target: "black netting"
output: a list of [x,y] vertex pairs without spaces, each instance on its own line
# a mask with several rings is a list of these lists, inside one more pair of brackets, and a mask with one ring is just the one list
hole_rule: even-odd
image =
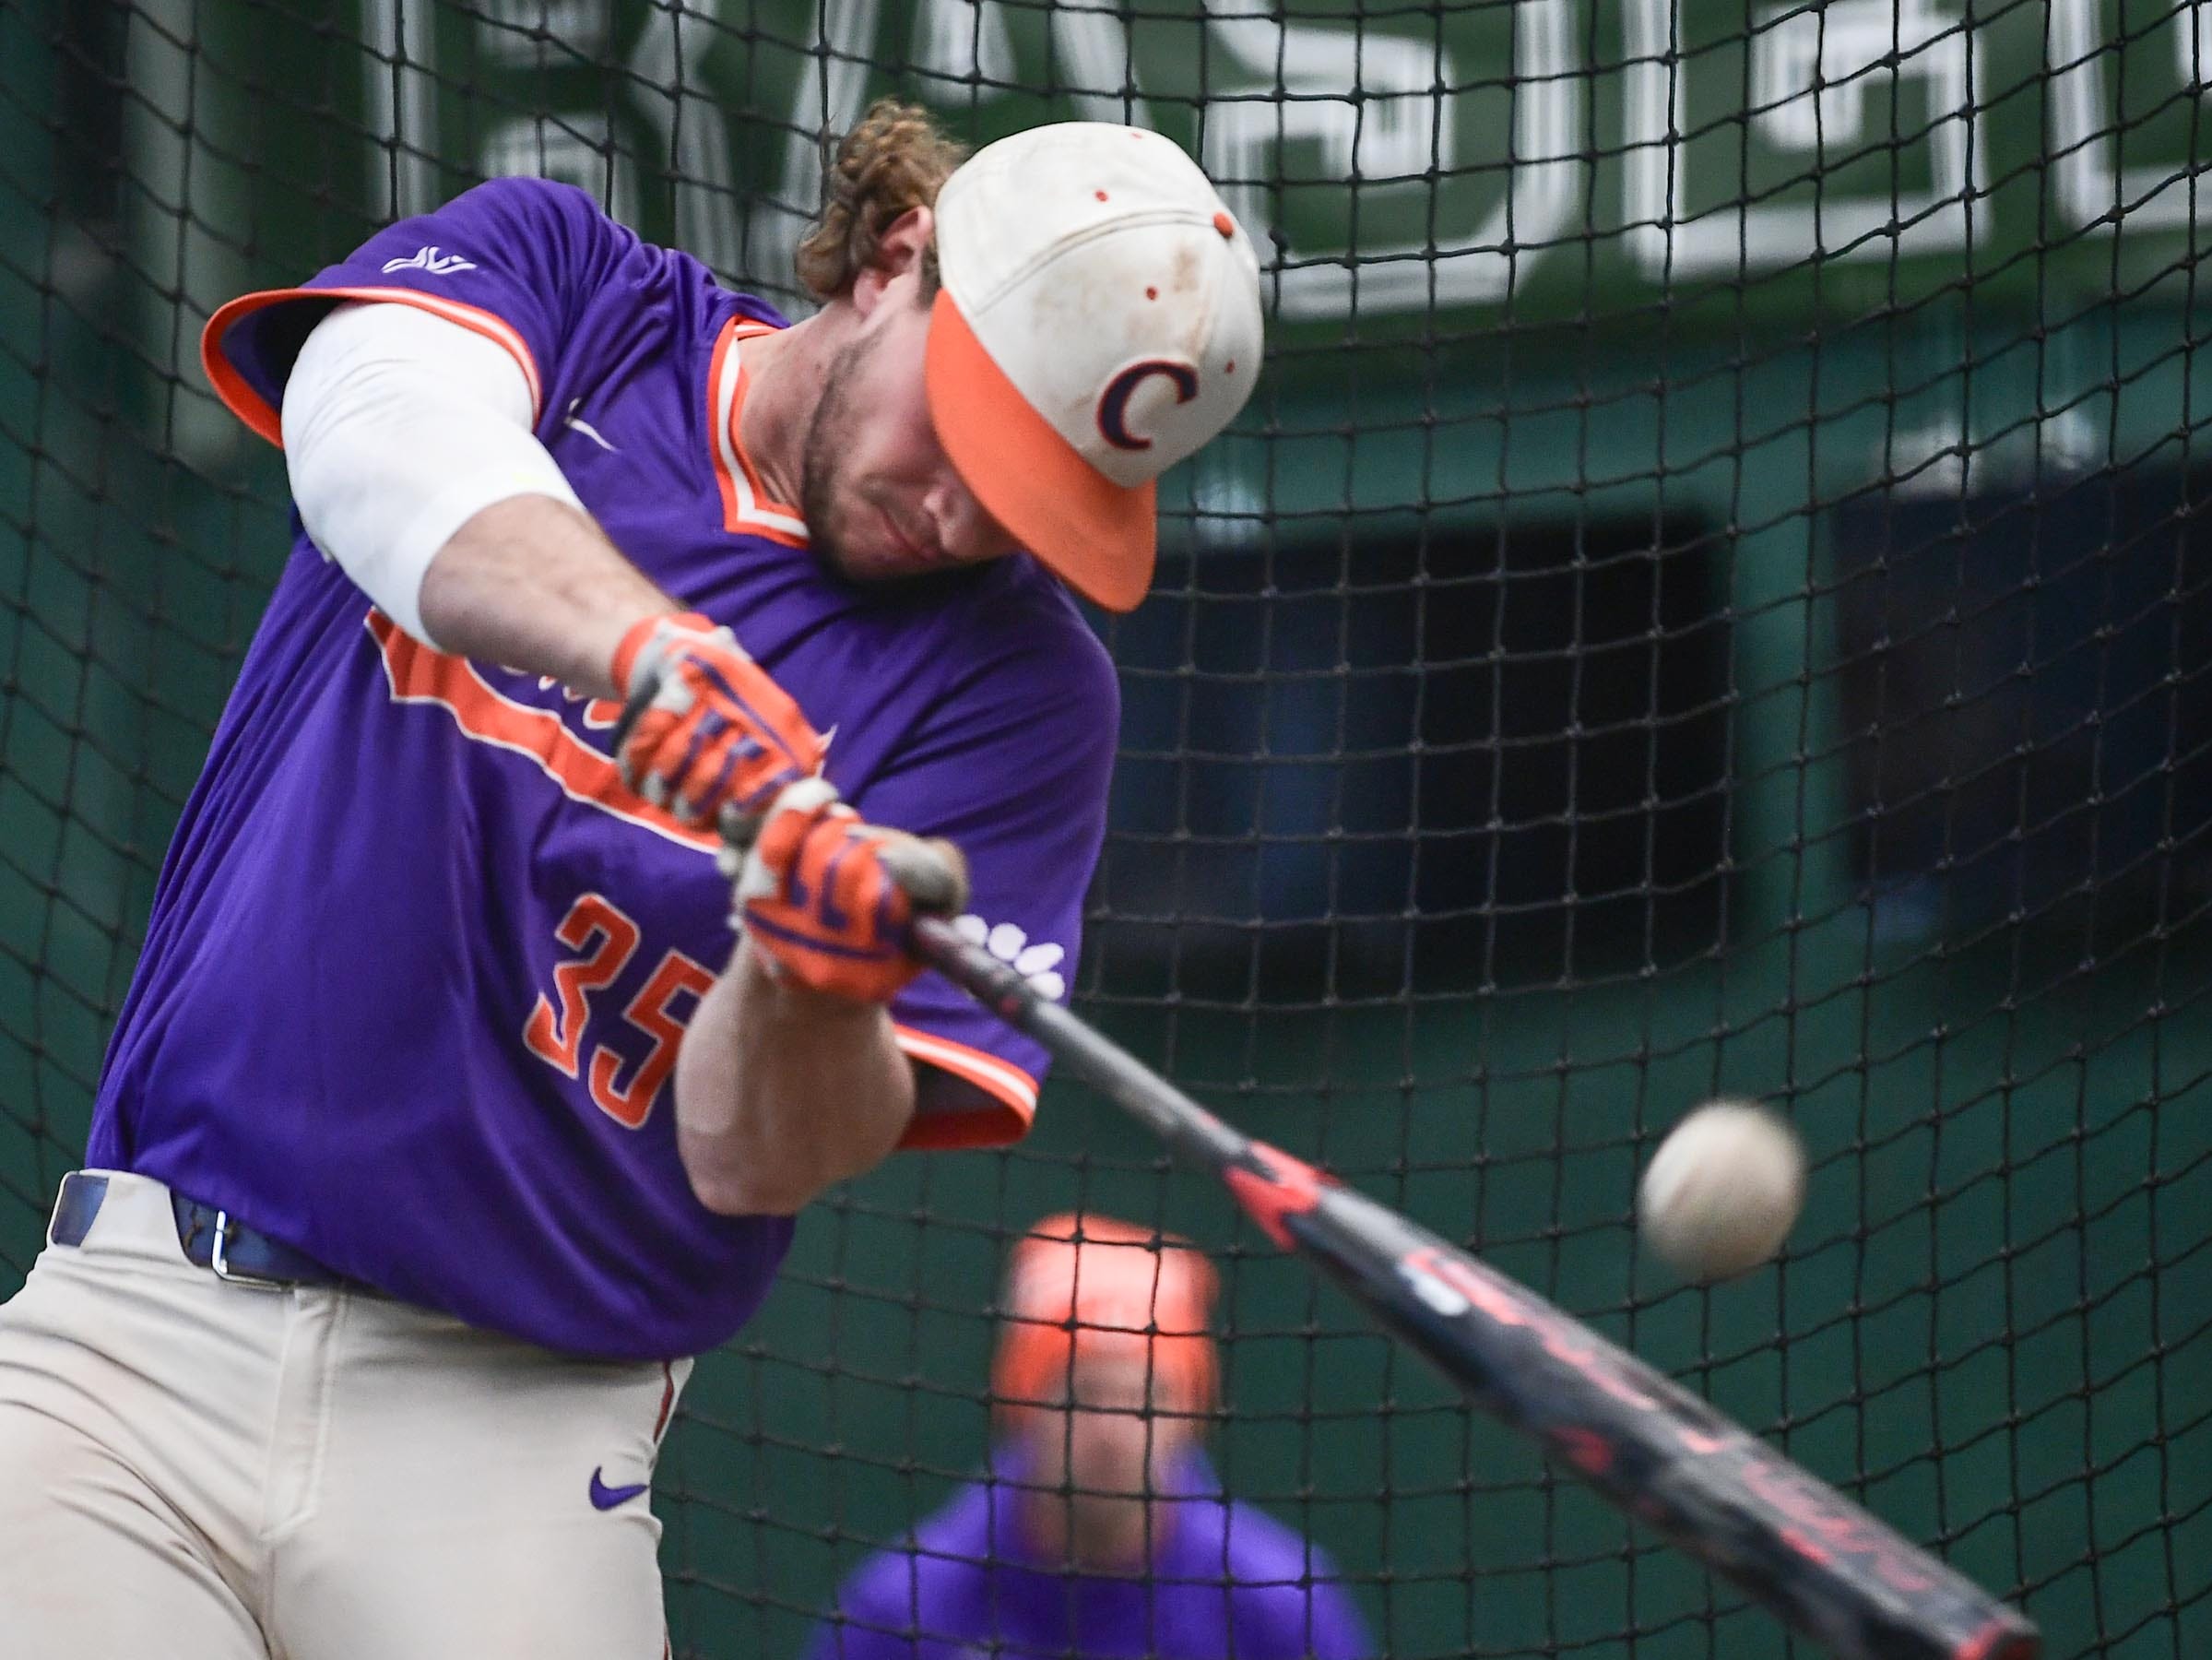
[[[819,183],[818,136],[888,89],[927,101],[974,139],[1071,113],[1155,125],[1204,160],[1270,255],[1271,362],[1235,432],[1163,487],[1165,555],[1155,597],[1110,628],[1127,701],[1114,819],[1077,988],[1079,1006],[1239,1121],[1414,1213],[1673,1371],[2040,1620],[2054,1655],[2212,1654],[2212,552],[2196,241],[2212,8],[2171,0],[1661,0],[1118,6],[1033,0],[0,0],[0,1287],[28,1269],[58,1176],[78,1158],[103,1041],[125,989],[160,856],[285,544],[282,466],[217,407],[195,362],[199,326],[231,294],[306,274],[387,219],[495,172],[546,172],[779,300]],[[699,1371],[659,1482],[680,1653],[793,1655],[841,1573],[939,1502],[982,1452],[993,1297],[1006,1244],[1039,1215],[1083,1204],[1190,1234],[1224,1272],[1224,1408],[1212,1440],[1227,1485],[1326,1546],[1391,1655],[1780,1654],[1777,1631],[1488,1426],[1106,1109],[1055,1087],[1027,1144],[1010,1154],[903,1157],[816,1208],[766,1313]],[[1634,1250],[1635,1171],[1686,1105],[1719,1092],[1765,1097],[1795,1119],[1815,1157],[1809,1210],[1780,1267],[1709,1294],[1682,1288]]]

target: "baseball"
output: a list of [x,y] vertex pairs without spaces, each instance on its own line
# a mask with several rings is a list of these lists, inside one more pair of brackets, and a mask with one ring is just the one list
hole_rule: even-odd
[[1646,1168],[1638,1192],[1638,1221],[1643,1239],[1659,1256],[1686,1279],[1708,1284],[1739,1275],[1770,1259],[1779,1250],[1802,1210],[1805,1178],[1804,1156],[1796,1134],[1783,1120],[1755,1102],[1720,1099],[1695,1109],[1666,1137]]

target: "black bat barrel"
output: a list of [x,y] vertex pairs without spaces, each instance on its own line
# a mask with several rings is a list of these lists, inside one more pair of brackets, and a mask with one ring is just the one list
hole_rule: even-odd
[[1848,1660],[2035,1660],[2041,1643],[2032,1624],[1664,1376],[1511,1279],[1359,1193],[1328,1186],[1311,1209],[1288,1214],[1283,1227],[1388,1328],[1419,1348],[1477,1405],[1536,1441],[1549,1456],[1805,1634]]

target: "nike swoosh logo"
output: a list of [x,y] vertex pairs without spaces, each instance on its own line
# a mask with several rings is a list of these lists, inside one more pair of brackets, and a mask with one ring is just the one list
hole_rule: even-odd
[[619,454],[617,447],[609,443],[597,429],[574,413],[584,400],[580,397],[572,401],[564,420],[564,425],[582,433],[609,454]]
[[594,1468],[589,1486],[590,1500],[595,1509],[603,1512],[614,1509],[647,1491],[649,1482],[610,1488],[603,1482],[601,1468]]
[[609,454],[620,454],[619,450],[609,443],[591,425],[579,418],[571,417],[566,420],[564,425],[580,433]]

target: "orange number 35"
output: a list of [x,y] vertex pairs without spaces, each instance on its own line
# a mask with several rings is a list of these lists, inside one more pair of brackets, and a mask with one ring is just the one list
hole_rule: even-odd
[[[540,992],[524,1028],[524,1042],[533,1053],[572,1079],[579,1076],[592,996],[614,983],[635,954],[642,936],[638,925],[604,896],[588,893],[578,897],[555,931],[557,942],[581,955],[553,967],[555,1002]],[[595,1105],[627,1128],[636,1129],[647,1120],[658,1093],[672,1072],[688,1013],[680,1016],[672,1006],[680,997],[701,998],[713,982],[713,973],[680,952],[670,950],[624,1011],[625,1022],[651,1040],[651,1047],[626,1084],[621,1081],[623,1057],[603,1044],[592,1044],[588,1062],[588,1089]]]

